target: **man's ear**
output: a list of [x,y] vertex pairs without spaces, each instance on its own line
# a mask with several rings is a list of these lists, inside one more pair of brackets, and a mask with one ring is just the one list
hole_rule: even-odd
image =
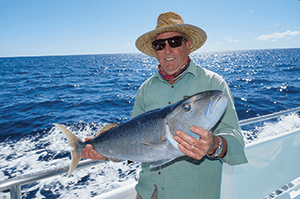
[[190,53],[191,41],[187,41],[186,44],[188,52],[189,55]]
[[155,49],[153,47],[152,49],[153,51],[156,57],[157,57],[157,53]]

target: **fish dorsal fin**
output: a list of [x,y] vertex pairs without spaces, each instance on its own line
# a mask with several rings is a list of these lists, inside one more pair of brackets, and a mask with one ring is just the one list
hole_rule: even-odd
[[110,123],[112,124],[108,124],[103,127],[97,132],[96,136],[98,136],[102,134],[115,127],[121,124],[122,123]]

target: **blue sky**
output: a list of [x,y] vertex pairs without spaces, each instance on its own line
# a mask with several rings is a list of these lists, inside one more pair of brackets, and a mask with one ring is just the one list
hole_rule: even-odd
[[285,48],[300,48],[300,0],[186,0],[154,0],[150,1],[140,0],[60,0],[0,0],[0,57],[31,56],[58,55],[99,54],[124,53],[139,53],[134,44],[137,37],[155,28],[158,15],[166,11],[173,11],[181,15],[185,23],[196,25],[206,31],[208,39],[204,46],[196,52],[206,51],[260,49]]

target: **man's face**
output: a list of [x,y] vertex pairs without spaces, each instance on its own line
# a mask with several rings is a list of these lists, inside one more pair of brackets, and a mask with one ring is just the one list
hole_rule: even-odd
[[[169,45],[167,41],[166,40],[166,45],[164,49],[160,50],[157,51],[153,49],[157,59],[165,72],[170,75],[174,74],[178,69],[184,65],[188,58],[189,53],[190,55],[190,50],[191,42],[189,41],[186,42],[182,41],[182,45],[178,47],[173,48]],[[183,35],[177,32],[165,32],[167,33],[162,33],[157,36],[155,40],[161,39],[165,39],[176,36],[183,36]]]

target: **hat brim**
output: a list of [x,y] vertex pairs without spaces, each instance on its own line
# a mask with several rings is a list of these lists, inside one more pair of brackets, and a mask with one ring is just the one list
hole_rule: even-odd
[[191,53],[195,51],[201,47],[205,42],[207,38],[207,36],[205,32],[200,28],[192,25],[186,24],[180,24],[176,25],[173,25],[153,30],[142,35],[136,40],[135,44],[138,49],[142,52],[152,57],[156,57],[155,53],[153,52],[152,43],[154,41],[158,34],[166,32],[178,32],[183,34],[191,43],[190,51]]

